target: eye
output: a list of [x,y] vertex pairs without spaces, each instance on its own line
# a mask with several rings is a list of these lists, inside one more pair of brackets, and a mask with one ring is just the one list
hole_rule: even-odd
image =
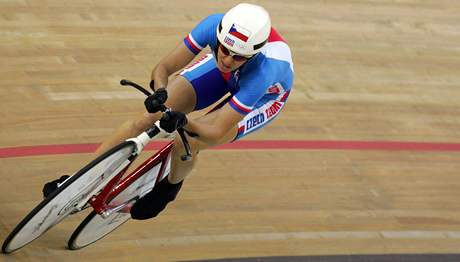
[[220,45],[220,48],[223,54],[227,56],[230,55],[230,51],[225,47],[222,45]]
[[232,57],[234,60],[239,62],[247,60],[248,58],[241,56],[237,55],[233,55]]

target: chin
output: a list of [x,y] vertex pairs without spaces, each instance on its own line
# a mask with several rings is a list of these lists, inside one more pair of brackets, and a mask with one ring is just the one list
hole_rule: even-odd
[[218,68],[221,72],[226,73],[230,72],[233,70],[230,68],[224,68],[221,66],[218,67]]

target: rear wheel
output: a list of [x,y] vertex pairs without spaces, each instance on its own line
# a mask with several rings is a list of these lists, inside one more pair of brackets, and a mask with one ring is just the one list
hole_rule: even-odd
[[2,253],[10,253],[24,246],[33,241],[70,214],[78,211],[84,208],[87,202],[93,195],[101,190],[110,180],[127,166],[133,159],[133,153],[136,148],[136,144],[131,141],[126,141],[113,148],[94,160],[71,177],[55,191],[46,198],[38,205],[16,226],[3,243],[2,248]]
[[[104,237],[127,221],[131,218],[129,211],[135,200],[152,190],[154,186],[161,169],[161,162],[135,180],[108,203],[109,208],[123,205],[129,202],[121,211],[113,213],[105,218],[92,211],[82,222],[73,233],[68,242],[68,248],[72,250],[80,249],[93,243]],[[166,170],[169,169],[170,162],[168,162]]]

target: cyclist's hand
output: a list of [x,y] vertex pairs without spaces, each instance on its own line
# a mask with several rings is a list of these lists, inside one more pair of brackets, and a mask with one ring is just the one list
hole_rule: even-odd
[[151,95],[146,98],[144,102],[144,104],[146,108],[149,113],[155,113],[161,111],[163,111],[167,108],[162,104],[164,104],[168,97],[166,89],[162,88],[160,88]]
[[185,114],[180,112],[170,111],[165,113],[164,113],[161,119],[160,120],[160,127],[164,130],[169,133],[171,133],[180,128],[185,126],[188,122]]

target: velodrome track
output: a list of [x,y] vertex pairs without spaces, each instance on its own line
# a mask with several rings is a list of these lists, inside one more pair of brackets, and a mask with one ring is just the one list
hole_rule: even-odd
[[[357,1],[287,1],[257,1],[270,11],[274,25],[288,41],[293,53],[296,73],[295,86],[283,113],[269,126],[239,142],[200,153],[200,161],[175,202],[157,219],[143,222],[131,221],[96,244],[75,252],[64,249],[67,238],[87,213],[70,217],[31,244],[11,255],[0,255],[0,261],[153,261],[192,260],[255,257],[275,257],[267,261],[293,260],[316,261],[386,261],[377,259],[413,261],[457,261],[460,250],[460,120],[460,48],[460,4],[456,1]],[[201,18],[213,12],[222,12],[238,2],[234,1],[97,1],[11,0],[0,2],[0,223],[0,240],[4,239],[18,222],[40,201],[42,183],[64,173],[72,173],[91,159],[91,153],[102,139],[120,124],[143,110],[142,96],[117,84],[122,77],[146,84],[151,70],[157,61],[180,41]],[[152,143],[145,157],[162,144]]]

